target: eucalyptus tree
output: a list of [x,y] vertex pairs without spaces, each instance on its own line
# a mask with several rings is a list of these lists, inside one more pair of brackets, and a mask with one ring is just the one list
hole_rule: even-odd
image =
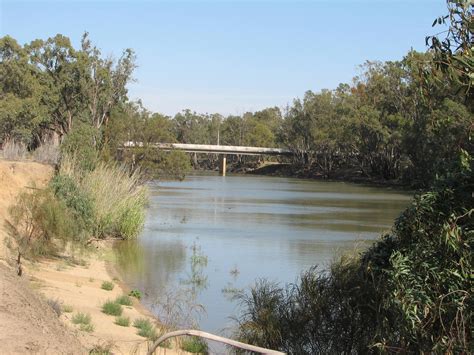
[[92,46],[87,32],[82,36],[81,47],[82,49],[81,54],[86,65],[88,74],[85,78],[85,83],[84,87],[87,97],[87,104],[89,112],[89,122],[99,130],[104,123],[107,124],[112,107],[118,103],[127,101],[127,84],[131,82],[133,72],[136,67],[135,62],[135,55],[133,50],[129,49],[125,49],[117,61],[110,57],[102,58],[100,50],[96,46]]
[[132,79],[135,57],[133,51],[126,49],[118,60],[102,57],[99,49],[91,44],[86,32],[81,40],[81,48],[75,49],[72,45],[70,39],[60,34],[45,40],[37,39],[22,47],[15,40],[8,36],[0,38],[0,86],[2,99],[0,105],[0,120],[2,127],[1,140],[17,138],[30,145],[36,145],[49,136],[54,135],[59,139],[70,132],[76,122],[80,121],[89,124],[99,131],[108,120],[113,106],[127,102],[127,85]]
[[0,38],[0,143],[12,140],[19,141],[29,146],[41,138],[40,128],[48,123],[49,119],[48,112],[42,103],[42,97],[46,94],[45,89],[41,84],[41,72],[29,62],[29,57],[27,51],[18,44],[16,40],[9,36]]

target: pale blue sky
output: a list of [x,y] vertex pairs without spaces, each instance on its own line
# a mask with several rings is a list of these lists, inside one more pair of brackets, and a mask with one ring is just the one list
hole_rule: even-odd
[[296,97],[302,97],[306,90],[318,91],[324,88],[334,88],[341,82],[349,82],[365,60],[399,60],[410,48],[425,50],[424,37],[439,30],[431,27],[434,18],[446,12],[445,0],[386,0],[242,1],[110,1],[26,1],[0,0],[0,35],[10,34],[22,44],[37,38],[45,38],[60,33],[69,36],[77,46],[83,32],[88,31],[92,40],[105,54],[118,56],[124,48],[130,47],[136,51],[138,68],[135,73],[136,83],[130,85],[130,98],[140,98],[148,109],[171,115],[187,107],[200,112],[238,114],[271,106],[284,106]]

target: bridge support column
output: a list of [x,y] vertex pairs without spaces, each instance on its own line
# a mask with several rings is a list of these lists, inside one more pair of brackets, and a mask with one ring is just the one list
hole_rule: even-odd
[[227,155],[224,154],[220,155],[219,164],[219,172],[221,176],[226,176],[226,156]]

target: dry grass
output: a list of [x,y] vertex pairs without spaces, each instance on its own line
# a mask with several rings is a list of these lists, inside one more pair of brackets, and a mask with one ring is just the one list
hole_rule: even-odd
[[18,143],[13,140],[12,141],[8,141],[3,143],[3,149],[1,150],[1,154],[4,159],[11,160],[24,160],[27,156],[28,153],[27,148],[23,143],[19,142]]
[[33,160],[41,163],[52,164],[54,165],[58,163],[60,155],[59,146],[50,142],[46,142],[33,151],[32,154]]
[[93,200],[96,223],[96,227],[98,236],[118,236],[127,239],[136,237],[141,230],[145,217],[145,213],[144,208],[147,201],[147,190],[142,184],[140,173],[136,171],[131,172],[126,167],[114,164],[99,162],[93,171],[84,171],[78,168],[74,158],[66,155],[61,161],[60,174],[68,176],[75,180],[86,194]]

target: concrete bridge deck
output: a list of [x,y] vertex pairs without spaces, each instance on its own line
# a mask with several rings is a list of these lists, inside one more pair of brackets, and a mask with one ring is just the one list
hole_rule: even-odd
[[[192,144],[172,143],[155,143],[150,146],[158,149],[167,151],[178,150],[190,153],[220,154],[220,158],[219,171],[222,176],[226,176],[226,155],[292,155],[295,153],[287,149],[259,147],[239,146],[215,145]],[[124,144],[125,147],[142,147],[145,145],[141,142],[133,142],[129,141]]]
[[[277,148],[256,147],[244,146],[213,145],[193,144],[171,143],[154,143],[152,146],[158,149],[165,150],[179,150],[191,153],[208,153],[228,155],[232,154],[237,155],[291,155],[295,153],[287,149]],[[139,147],[143,146],[143,143],[126,142],[125,147]]]

